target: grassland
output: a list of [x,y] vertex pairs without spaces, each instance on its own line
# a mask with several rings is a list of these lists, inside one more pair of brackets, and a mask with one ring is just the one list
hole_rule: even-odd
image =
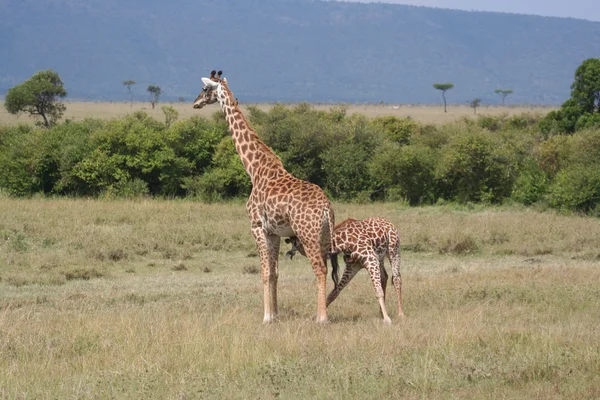
[[600,284],[600,225],[597,219],[514,208],[440,207],[408,208],[400,204],[335,205],[338,221],[346,217],[386,216],[398,226],[403,239],[402,263],[406,319],[396,319],[393,295],[387,301],[394,325],[383,326],[367,274],[363,271],[329,308],[330,325],[315,325],[316,287],[313,273],[306,258],[280,259],[280,323],[262,325],[262,289],[258,260],[242,203],[208,205],[190,201],[145,200],[119,201],[56,199],[0,199],[0,399],[69,399],[326,398],[482,398],[592,399],[600,397]]
[[[75,102],[66,102],[67,109],[63,117],[77,121],[90,117],[107,119],[118,118],[134,111],[142,110],[159,120],[163,120],[164,116],[161,107],[166,104],[177,110],[181,119],[185,119],[198,115],[208,117],[218,110],[218,107],[209,107],[199,110],[194,110],[190,101],[183,103],[159,103],[153,111],[149,103],[140,103],[136,102],[132,104],[121,102]],[[347,105],[347,113],[352,114],[358,113],[370,117],[385,116],[410,117],[419,122],[426,123],[440,124],[453,121],[462,117],[473,117],[473,109],[465,105],[449,105],[447,114],[443,110],[443,106],[431,105],[352,105]],[[478,109],[478,114],[493,115],[507,114],[512,115],[528,112],[544,114],[555,108],[540,106],[483,106]],[[10,115],[2,105],[0,109],[0,124],[33,123],[33,119],[24,114]],[[329,110],[333,105],[313,105],[317,109]],[[260,108],[267,110],[272,106],[268,104],[254,104]],[[241,106],[244,111],[248,105],[242,103]]]

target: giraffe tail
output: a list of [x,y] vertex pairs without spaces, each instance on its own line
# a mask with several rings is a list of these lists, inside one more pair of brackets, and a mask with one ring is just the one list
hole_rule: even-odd
[[327,223],[329,232],[330,240],[329,257],[331,262],[332,268],[332,279],[334,283],[335,287],[337,287],[339,280],[339,276],[338,272],[339,268],[338,259],[337,257],[338,253],[337,248],[334,242],[334,237],[335,219],[333,209],[330,208],[324,212],[327,219]]

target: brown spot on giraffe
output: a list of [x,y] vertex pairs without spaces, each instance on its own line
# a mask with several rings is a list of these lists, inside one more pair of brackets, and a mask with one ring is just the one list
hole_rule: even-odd
[[[375,217],[363,220],[347,219],[335,226],[333,237],[334,247],[331,252],[342,253],[346,265],[342,278],[337,282],[336,264],[333,263],[332,276],[334,280],[335,287],[327,298],[327,305],[331,304],[348,284],[360,269],[364,268],[368,271],[379,303],[381,312],[385,323],[390,324],[391,320],[385,308],[385,298],[388,276],[384,266],[384,259],[386,255],[392,266],[392,280],[396,293],[398,305],[398,316],[404,317],[401,288],[402,282],[400,271],[400,239],[398,230],[392,223],[382,218]],[[304,255],[304,250],[301,243],[295,238],[290,238],[286,243],[292,243],[292,249],[286,253],[291,259],[297,250]]]
[[[285,170],[281,161],[273,151],[264,144],[248,123],[232,93],[225,78],[221,79],[217,82],[207,78],[202,78],[205,86],[195,101],[193,107],[198,109],[218,101],[225,115],[236,149],[253,185],[246,207],[251,221],[251,230],[257,245],[260,258],[264,293],[264,323],[270,322],[278,318],[277,290],[280,237],[294,236],[303,246],[303,250],[310,260],[317,279],[318,294],[317,299],[317,322],[327,322],[326,293],[327,258],[331,245],[334,223],[334,213],[328,198],[318,186],[295,177]],[[300,202],[294,201],[303,198]]]

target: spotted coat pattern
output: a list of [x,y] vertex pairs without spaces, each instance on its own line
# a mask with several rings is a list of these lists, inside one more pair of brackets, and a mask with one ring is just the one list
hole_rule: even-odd
[[226,79],[211,79],[203,78],[204,88],[194,103],[194,108],[201,108],[208,104],[219,103],[224,113],[238,154],[252,182],[252,190],[246,206],[251,222],[251,231],[257,245],[261,263],[261,272],[264,289],[264,323],[270,322],[278,318],[277,293],[278,267],[278,258],[280,246],[280,237],[296,237],[303,245],[317,279],[318,290],[317,305],[317,322],[327,322],[326,296],[327,256],[330,250],[334,221],[334,213],[328,198],[318,186],[295,177],[286,171],[279,157],[262,141],[251,127],[239,107],[237,101],[228,86]]
[[[391,319],[387,313],[385,305],[385,295],[388,278],[384,265],[384,259],[386,255],[392,266],[392,279],[397,298],[399,316],[404,316],[402,304],[402,294],[401,290],[402,282],[400,271],[400,239],[398,230],[392,223],[383,218],[375,217],[362,220],[348,219],[338,224],[334,230],[334,239],[335,247],[332,251],[336,253],[342,253],[345,263],[345,269],[341,279],[329,295],[327,299],[327,305],[331,304],[354,277],[359,270],[363,268],[367,270],[371,278],[385,323],[391,323]],[[296,249],[304,256],[304,250],[301,243],[292,238],[288,242],[292,242],[292,249],[288,254],[292,257]]]

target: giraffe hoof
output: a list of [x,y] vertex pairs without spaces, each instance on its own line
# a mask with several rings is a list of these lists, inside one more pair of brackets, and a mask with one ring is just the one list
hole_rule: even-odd
[[392,322],[390,318],[388,317],[389,318],[384,318],[383,322],[384,322],[385,325],[387,325],[391,326],[392,324]]

